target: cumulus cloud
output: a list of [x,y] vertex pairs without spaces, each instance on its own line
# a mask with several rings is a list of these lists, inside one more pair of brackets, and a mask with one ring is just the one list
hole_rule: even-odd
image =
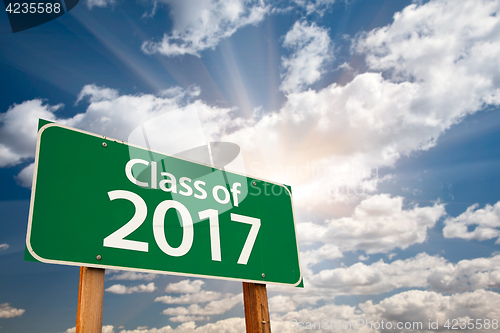
[[288,57],[282,58],[282,65],[285,71],[280,89],[287,93],[300,91],[307,86],[319,80],[322,74],[322,68],[328,61],[333,59],[331,48],[331,41],[327,30],[318,26],[314,23],[310,24],[304,21],[297,21],[289,32],[285,36],[283,45],[288,48],[292,49],[292,54]]
[[20,163],[24,160],[34,157],[37,134],[37,129],[38,119],[41,118],[52,121],[56,119],[55,113],[64,106],[62,104],[51,106],[47,104],[41,99],[33,99],[35,100],[26,101],[20,104],[15,104],[8,109],[7,112],[0,114],[0,167],[12,166]]
[[269,309],[270,313],[281,312],[288,312],[293,311],[296,309],[296,305],[294,301],[290,296],[278,295],[273,297],[269,298]]
[[186,315],[177,315],[179,316],[171,317],[169,320],[173,322],[190,322],[201,321],[205,321],[209,319],[209,317],[198,316]]
[[106,289],[105,290],[105,291],[117,294],[124,294],[139,293],[143,293],[145,292],[150,293],[156,290],[157,289],[152,281],[151,283],[150,283],[146,285],[142,284],[137,286],[127,287],[123,285],[119,284],[114,285]]
[[229,37],[242,27],[262,21],[269,9],[262,0],[202,0],[179,1],[169,0],[160,0],[169,5],[171,16],[174,22],[174,27],[170,34],[165,33],[161,41],[156,42],[150,41],[143,43],[142,50],[148,54],[158,53],[170,56],[189,54],[199,56],[199,52],[206,49],[215,48],[221,40]]
[[108,7],[108,5],[113,5],[115,2],[115,0],[87,0],[86,3],[89,10],[90,10],[94,7],[98,7],[103,8]]
[[[392,24],[356,37],[354,51],[365,57],[369,72],[359,74],[350,82],[343,86],[333,84],[321,90],[294,92],[287,95],[287,101],[279,111],[262,115],[256,114],[253,119],[244,121],[230,117],[231,110],[211,107],[198,100],[190,104],[203,110],[210,119],[207,136],[239,144],[247,161],[252,161],[247,169],[250,174],[292,185],[297,202],[306,207],[340,201],[356,200],[375,191],[378,181],[378,168],[392,166],[401,156],[433,146],[440,135],[467,115],[481,110],[484,105],[498,105],[500,68],[496,50],[500,50],[500,37],[494,32],[500,17],[493,2],[464,1],[463,6],[456,6],[450,1],[432,1],[424,4],[413,4],[395,16]],[[179,108],[181,102],[177,98],[151,95],[120,95],[111,88],[85,86],[78,100],[88,99],[90,104],[86,112],[69,119],[57,119],[55,112],[61,105],[51,106],[38,99],[13,106],[1,116],[0,139],[0,167],[14,165],[33,157],[37,117],[41,117],[122,140],[138,125],[158,115]],[[237,19],[241,3],[235,0],[234,8],[222,2],[201,3],[193,6],[188,2],[172,2],[172,13],[178,12],[178,31],[195,31],[188,26],[201,24],[197,18],[202,14],[189,17],[187,7],[201,12],[207,11],[208,22],[213,12],[207,8],[222,6],[222,18],[230,10]],[[245,14],[251,8],[268,8],[258,2],[245,5]],[[303,30],[312,29],[313,25],[298,24]]]
[[[443,326],[448,319],[476,319],[476,318],[493,320],[491,319],[497,319],[500,314],[499,306],[500,304],[500,295],[494,292],[481,290],[477,290],[473,292],[457,294],[447,296],[428,291],[411,290],[393,296],[383,300],[379,304],[375,305],[370,301],[359,305],[360,309],[369,317],[381,318],[388,321],[411,322],[421,322],[428,325],[429,319],[439,321],[439,330],[427,330],[432,332],[439,331],[449,331]],[[483,325],[483,329],[474,329],[473,332],[490,332],[491,327],[486,330]]]
[[22,170],[15,178],[18,184],[22,186],[23,187],[30,188],[32,184],[34,169],[34,163],[30,164],[24,168]]
[[[11,106],[8,111],[0,115],[0,167],[8,167],[27,161],[33,160],[35,153],[38,119],[40,118],[77,128],[123,141],[129,141],[129,136],[134,129],[152,119],[160,119],[161,126],[154,127],[147,133],[151,141],[161,141],[167,153],[174,154],[180,151],[187,146],[191,148],[199,145],[200,137],[180,126],[171,127],[171,131],[165,133],[164,126],[185,120],[187,114],[197,118],[199,127],[200,121],[204,124],[201,142],[214,141],[219,139],[224,127],[229,123],[231,109],[225,109],[209,106],[200,101],[191,102],[190,98],[198,93],[196,87],[185,91],[177,88],[161,92],[157,95],[146,94],[138,95],[119,95],[117,91],[109,88],[92,85],[83,86],[77,101],[87,100],[89,105],[85,112],[78,114],[71,118],[65,118],[57,117],[56,113],[63,105],[52,106],[39,99],[28,101]],[[16,178],[19,184],[27,187],[31,186],[34,165],[30,164],[24,168]]]
[[487,288],[500,289],[500,269],[498,268],[500,263],[500,256],[497,255],[490,258],[479,258],[471,260],[463,260],[455,264],[448,263],[432,269],[430,274],[427,279],[430,288],[443,293],[452,293],[468,291],[476,289],[485,289]]
[[[423,4],[414,4],[397,14],[392,24],[355,37],[353,51],[366,58],[368,72],[356,75],[352,81],[342,86],[333,84],[318,91],[309,90],[289,93],[283,107],[276,112],[255,115],[253,119],[245,121],[229,116],[231,110],[210,107],[198,100],[192,104],[204,109],[213,120],[207,128],[212,136],[240,145],[246,160],[251,162],[246,171],[256,176],[289,184],[293,187],[296,200],[303,207],[327,205],[335,201],[354,201],[374,192],[379,181],[378,168],[394,166],[398,159],[415,151],[432,147],[441,134],[469,114],[479,111],[487,105],[498,105],[500,100],[500,61],[497,55],[500,50],[500,36],[495,29],[500,19],[495,2],[464,1],[461,7],[449,1],[433,1]],[[177,100],[154,95],[120,96],[114,98],[112,91],[102,92],[91,87],[84,90],[91,103],[86,112],[67,120],[67,124],[118,139],[124,140],[134,127],[152,118],[159,113],[179,107]],[[33,156],[33,133],[18,139],[14,126],[6,126],[6,121],[12,115],[8,112],[1,117],[3,125],[0,129],[0,166],[13,165]],[[191,5],[187,2],[173,2],[171,6],[180,8],[179,21],[183,32],[192,22],[198,22],[199,15],[188,16],[183,10]],[[32,103],[36,109],[55,118],[52,108],[35,99],[24,103]],[[194,6],[202,12],[207,8],[203,3]],[[209,6],[222,6],[222,2],[212,2]],[[253,7],[264,8],[258,2]],[[22,142],[31,143],[21,147]],[[24,115],[31,119],[34,115]]]
[[463,6],[456,6],[453,1],[433,1],[423,4],[413,4],[394,16],[394,23],[356,37],[353,51],[366,58],[367,72],[356,75],[352,81],[342,86],[334,84],[318,91],[309,90],[287,94],[287,101],[278,112],[261,116],[253,124],[228,135],[226,139],[241,145],[248,160],[256,161],[249,168],[263,177],[301,187],[295,192],[297,201],[312,204],[320,197],[324,200],[349,200],[348,189],[357,198],[375,190],[378,178],[371,170],[391,166],[402,156],[434,146],[440,135],[467,115],[483,109],[485,105],[498,105],[500,101],[500,70],[498,54],[500,50],[500,36],[496,29],[500,19],[496,2],[465,1]]
[[[197,321],[208,320],[210,315],[215,315],[222,314],[233,308],[237,304],[242,302],[242,294],[238,295],[229,294],[223,295],[218,292],[202,290],[201,288],[204,283],[201,279],[192,281],[188,279],[175,283],[171,283],[166,287],[165,291],[169,293],[181,293],[184,294],[176,297],[168,295],[155,298],[155,302],[161,302],[167,304],[191,304],[189,307],[182,307],[164,309],[163,314],[172,316],[169,320],[176,322]],[[196,303],[208,303],[203,307]]]
[[187,304],[200,303],[212,301],[219,299],[222,295],[218,292],[201,290],[201,291],[191,294],[185,294],[178,297],[169,296],[169,295],[158,297],[155,300],[155,302],[161,302],[167,304]]
[[[497,202],[494,206],[488,205],[480,209],[478,204],[468,207],[466,211],[457,217],[449,217],[444,222],[443,234],[445,238],[459,238],[469,240],[477,240],[481,241],[499,237],[500,233],[500,202]],[[473,230],[469,231],[469,226],[474,226]],[[500,238],[496,242],[498,245]]]
[[[370,301],[353,306],[329,304],[316,308],[308,308],[297,311],[293,311],[283,315],[274,314],[271,319],[272,330],[276,332],[296,332],[298,327],[294,328],[291,321],[302,322],[304,327],[309,321],[313,326],[315,322],[328,326],[328,330],[340,330],[343,322],[349,327],[349,322],[353,325],[359,324],[356,330],[360,332],[376,332],[385,331],[380,328],[381,322],[391,323],[392,328],[386,331],[395,332],[407,332],[412,330],[404,329],[405,323],[419,332],[434,332],[449,331],[444,325],[447,319],[463,319],[476,318],[492,320],[499,317],[500,294],[494,292],[481,290],[447,296],[431,291],[412,290],[397,294],[382,300],[377,305]],[[439,329],[429,329],[429,320],[434,321],[439,320]],[[483,329],[474,329],[474,332],[491,332],[491,327],[486,330],[483,325]],[[402,323],[402,329],[397,328],[397,323]]]
[[354,210],[353,216],[329,220],[322,224],[310,222],[299,223],[297,227],[299,240],[303,242],[320,242],[334,244],[342,251],[350,251],[363,250],[369,254],[381,252],[387,252],[397,248],[405,249],[411,245],[424,242],[427,237],[427,230],[433,227],[440,217],[445,214],[444,205],[437,203],[429,207],[420,207],[416,205],[408,209],[403,209],[403,197],[391,197],[385,193],[369,197],[363,200]]
[[176,283],[172,283],[168,284],[165,290],[166,292],[171,293],[187,293],[185,294],[193,293],[197,293],[201,291],[201,287],[205,282],[201,280],[196,280],[192,281],[188,279]]
[[[350,321],[351,320],[355,322],[356,320],[365,318],[365,316],[358,311],[356,311],[356,306],[338,305],[330,304],[319,307],[302,309],[301,310],[288,312],[287,314],[281,315],[275,313],[271,315],[271,326],[273,332],[297,332],[299,328],[292,325],[292,321],[305,323],[301,326],[308,322],[317,322],[321,323],[325,318],[327,321],[332,320],[336,322]],[[362,328],[356,331],[363,332],[368,332]]]
[[0,244],[0,251],[5,250],[7,250],[10,246],[8,244],[4,243],[5,244]]
[[192,332],[195,328],[196,326],[194,322],[188,322],[180,325],[176,328],[174,329],[170,326],[166,326],[158,329],[156,328],[151,328],[151,329],[140,327],[134,330],[123,330],[119,332],[122,333],[177,333]]
[[413,288],[418,287],[427,287],[429,284],[427,279],[435,268],[446,263],[445,259],[428,255],[424,253],[412,258],[405,260],[398,260],[391,263],[386,263],[382,260],[369,265],[362,263],[357,263],[349,267],[343,267],[332,269],[323,270],[311,276],[306,280],[313,286],[325,290],[329,290],[329,295],[370,294],[378,294],[400,288],[407,287]]
[[235,295],[228,293],[221,299],[209,302],[205,307],[202,307],[197,304],[193,304],[188,307],[181,307],[169,308],[165,309],[162,313],[166,315],[172,316],[176,316],[176,319],[179,319],[179,316],[200,316],[219,315],[224,313],[228,311],[238,304],[243,303],[243,295],[241,294]]
[[293,0],[298,6],[303,7],[308,15],[315,13],[320,15],[322,16],[327,9],[336,2],[334,1],[336,0]]
[[[308,275],[307,280],[311,290],[306,294],[312,297],[318,297],[326,299],[340,295],[371,294],[378,294],[404,288],[426,288],[442,293],[458,293],[482,289],[498,289],[500,285],[500,269],[498,269],[500,262],[500,255],[489,258],[480,258],[469,260],[463,260],[454,264],[439,256],[431,256],[425,253],[421,253],[415,257],[404,260],[398,260],[388,263],[380,260],[371,264],[357,263],[352,266],[321,270],[317,273]],[[293,296],[295,301],[303,302],[300,293]]]
[[214,323],[210,323],[203,326],[197,327],[194,322],[186,322],[180,325],[174,329],[170,326],[166,326],[162,328],[141,329],[137,328],[136,330],[123,330],[119,333],[189,333],[193,332],[196,333],[239,333],[245,331],[245,322],[243,318],[229,318],[227,319],[221,320]]
[[300,257],[301,268],[304,275],[308,276],[312,274],[311,267],[325,260],[331,260],[336,259],[344,257],[343,256],[342,252],[337,245],[330,244],[326,244],[318,248],[310,250],[302,251],[299,253]]
[[130,281],[138,280],[142,280],[151,281],[156,278],[159,274],[146,273],[142,273],[130,271],[125,271],[118,274],[116,274],[110,277],[109,280],[132,280]]
[[[68,119],[58,119],[57,122],[70,126],[91,131],[97,134],[103,135],[124,141],[127,141],[129,134],[138,126],[158,116],[178,110],[181,107],[186,105],[186,101],[183,101],[178,98],[186,96],[181,90],[178,95],[172,95],[165,97],[148,94],[136,95],[122,95],[118,96],[109,92],[103,92],[109,88],[92,86],[93,87],[85,86],[82,90],[84,98],[87,97],[90,103],[85,113],[79,114],[72,118]],[[202,109],[208,107],[200,102],[196,102],[190,106],[195,109],[198,105]]]
[[9,318],[21,316],[25,311],[24,309],[17,309],[10,306],[9,303],[2,303],[4,304],[0,304],[0,318]]
[[[336,201],[358,200],[376,190],[378,179],[378,168],[393,166],[398,159],[415,151],[432,147],[441,134],[469,114],[479,111],[486,105],[498,105],[500,93],[499,87],[500,67],[497,55],[500,48],[500,37],[495,28],[500,19],[494,2],[465,1],[461,7],[449,1],[433,1],[423,4],[413,4],[394,17],[394,23],[355,38],[353,50],[366,58],[368,72],[356,75],[352,81],[343,86],[333,84],[318,91],[301,91],[288,94],[286,102],[278,112],[255,115],[253,119],[244,121],[230,116],[231,110],[211,107],[198,100],[190,104],[203,110],[210,119],[207,136],[239,144],[247,161],[252,161],[247,169],[250,174],[292,185],[296,200],[303,207],[323,205]],[[38,99],[14,105],[0,117],[0,167],[14,165],[33,157],[36,126],[38,116],[125,141],[128,135],[136,126],[161,114],[179,108],[181,102],[177,98],[151,95],[120,95],[111,88],[87,86],[82,89],[79,100],[89,99],[90,104],[86,112],[69,119],[57,119],[55,112],[61,105],[51,106]],[[243,5],[235,0],[233,7],[218,1],[191,6],[189,2],[172,2],[172,14],[179,12],[177,30],[194,34],[198,30],[188,27],[195,26],[205,33],[204,21],[197,19],[205,14],[209,22],[220,5],[220,17],[231,16],[240,24],[239,15],[250,15],[250,8],[267,8],[258,1]],[[190,15],[189,7],[194,7],[200,15]],[[313,25],[298,24],[303,30],[312,29]]]
[[77,104],[85,98],[87,98],[92,103],[104,101],[109,101],[115,99],[119,96],[117,90],[109,88],[103,87],[99,87],[93,84],[91,84],[83,87],[83,88],[78,95],[75,104]]

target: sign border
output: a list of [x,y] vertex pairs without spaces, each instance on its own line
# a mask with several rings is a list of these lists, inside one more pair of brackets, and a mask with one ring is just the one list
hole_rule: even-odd
[[271,281],[255,280],[236,278],[215,276],[199,274],[172,272],[147,269],[105,265],[74,262],[70,261],[56,260],[43,258],[35,253],[30,243],[36,186],[40,145],[43,132],[50,127],[57,127],[108,140],[120,143],[137,148],[197,164],[206,166],[223,171],[228,171],[223,169],[202,163],[192,161],[188,159],[182,158],[159,152],[136,145],[104,136],[59,124],[50,122],[39,128],[37,135],[37,141],[34,166],[34,171],[31,192],[30,207],[28,221],[26,241],[26,247],[33,258],[43,263],[56,264],[72,266],[80,266],[107,269],[114,269],[158,274],[182,276],[215,279],[263,284],[270,284],[286,286],[292,286],[297,287],[302,283],[303,277],[300,262],[300,255],[299,251],[292,195],[288,187],[283,184],[273,182],[256,177],[252,177],[237,172],[229,171],[230,172],[245,177],[259,180],[283,187],[289,194],[291,200],[293,221],[298,259],[299,271],[299,280],[294,284],[275,282]]

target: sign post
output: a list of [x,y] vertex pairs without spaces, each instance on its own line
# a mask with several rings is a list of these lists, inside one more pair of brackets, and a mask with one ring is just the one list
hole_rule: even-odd
[[[25,259],[47,263],[82,266],[80,285],[79,319],[87,312],[89,302],[84,293],[88,290],[102,295],[105,268],[241,281],[248,285],[249,305],[258,304],[267,314],[259,317],[268,327],[269,319],[266,300],[264,306],[265,284],[270,283],[289,286],[301,286],[302,277],[300,268],[291,194],[291,189],[287,186],[152,151],[116,140],[52,123],[41,124],[38,134],[31,202],[26,243]],[[87,283],[98,286],[87,289]]]
[[105,270],[100,268],[80,267],[80,272],[79,291],[77,312],[76,329],[76,333],[94,333],[102,331],[103,299],[104,290]]
[[243,282],[243,287],[244,305],[245,315],[246,333],[271,333],[271,327],[269,315],[267,294],[266,285],[262,284],[249,283]]

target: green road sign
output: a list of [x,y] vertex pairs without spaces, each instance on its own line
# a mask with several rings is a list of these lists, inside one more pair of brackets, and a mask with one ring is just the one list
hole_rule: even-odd
[[301,280],[298,252],[290,189],[283,185],[245,176],[140,148],[123,142],[55,124],[49,123],[39,129],[27,237],[27,259],[31,256],[40,262],[69,265],[132,270],[148,272],[228,279],[259,283],[275,283],[297,286]]

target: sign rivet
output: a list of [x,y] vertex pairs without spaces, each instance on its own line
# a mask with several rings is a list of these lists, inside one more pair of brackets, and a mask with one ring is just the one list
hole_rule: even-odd
[[262,275],[263,279],[265,276],[265,274],[263,272]]
[[107,143],[105,142],[103,142],[102,145],[103,147],[107,147]]
[[256,182],[254,180],[253,185],[256,185]]
[[96,258],[97,260],[101,260],[102,256],[101,258],[101,255],[97,255]]
[[266,321],[262,321],[262,324],[266,324]]

